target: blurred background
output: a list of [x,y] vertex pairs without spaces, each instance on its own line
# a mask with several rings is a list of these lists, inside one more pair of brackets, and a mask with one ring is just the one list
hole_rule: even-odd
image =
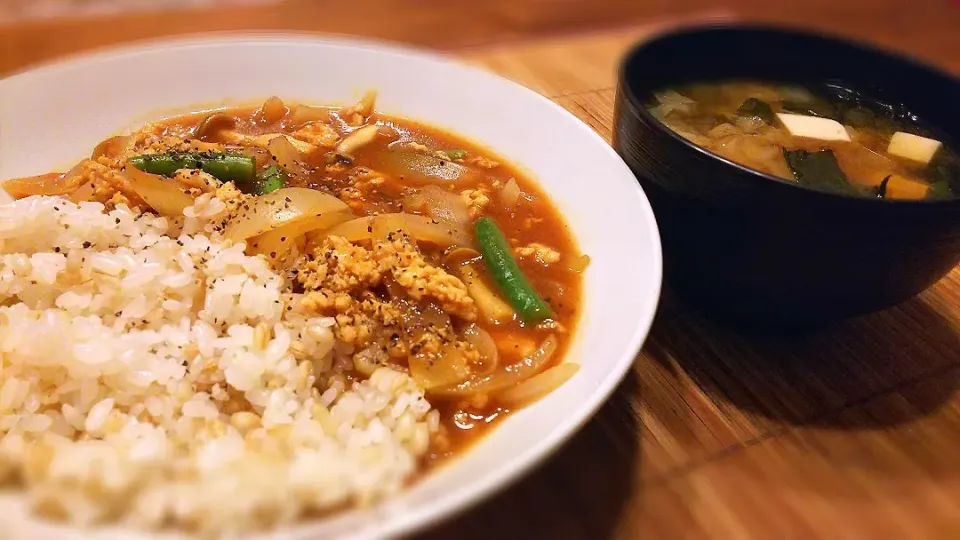
[[322,0],[0,0],[0,72],[7,72],[30,63],[97,46],[157,36],[214,31],[256,29],[314,31],[370,36],[447,50],[452,50],[561,35],[608,31],[612,29],[710,16],[726,16],[749,20],[772,21],[839,31],[904,50],[956,71],[960,68],[960,33],[956,32],[959,10],[954,0],[924,0],[907,4],[900,0],[774,0],[519,0],[358,0],[344,1]]

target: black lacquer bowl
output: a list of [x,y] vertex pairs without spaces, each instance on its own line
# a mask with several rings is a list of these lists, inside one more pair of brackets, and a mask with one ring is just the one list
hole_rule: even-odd
[[908,299],[935,283],[960,261],[960,201],[898,201],[856,198],[810,190],[727,161],[684,140],[651,116],[645,107],[653,91],[684,83],[738,78],[805,83],[839,80],[891,103],[902,103],[954,142],[960,139],[960,82],[951,76],[907,58],[844,39],[779,28],[723,26],[694,28],[663,34],[634,48],[622,62],[616,101],[614,145],[640,181],[653,206],[662,236],[666,281],[673,290],[709,311],[735,322],[774,324],[814,323],[871,312]]

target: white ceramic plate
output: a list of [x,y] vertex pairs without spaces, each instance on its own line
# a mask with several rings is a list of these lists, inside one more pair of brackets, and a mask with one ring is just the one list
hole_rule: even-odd
[[[592,263],[586,273],[583,318],[567,360],[581,363],[579,374],[543,400],[511,416],[473,449],[401,494],[371,509],[344,513],[282,532],[276,538],[385,538],[409,533],[494,493],[550,454],[593,414],[629,369],[647,334],[656,310],[661,281],[661,252],[656,222],[647,200],[628,168],[608,145],[586,125],[554,103],[518,85],[488,73],[434,55],[383,45],[337,39],[257,34],[157,42],[73,58],[0,80],[0,179],[39,173],[68,166],[88,154],[98,141],[147,121],[197,108],[258,101],[270,95],[317,104],[348,103],[370,88],[378,89],[378,110],[441,126],[479,142],[530,172],[557,204]],[[3,530],[14,538],[135,538],[126,531],[116,530],[90,535],[29,520],[15,498],[0,499]]]

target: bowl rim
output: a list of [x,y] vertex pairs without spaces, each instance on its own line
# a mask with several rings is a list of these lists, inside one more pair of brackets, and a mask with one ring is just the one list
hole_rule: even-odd
[[[557,421],[550,434],[489,474],[451,492],[428,507],[412,506],[407,514],[380,518],[363,529],[349,532],[349,538],[393,538],[414,533],[452,517],[483,501],[520,480],[551,456],[593,417],[627,375],[648,336],[656,314],[663,285],[663,263],[662,246],[656,219],[646,194],[621,156],[594,130],[576,116],[548,98],[520,84],[490,71],[434,51],[383,40],[307,32],[255,31],[182,34],[161,38],[150,38],[87,50],[32,65],[0,78],[0,88],[9,83],[28,83],[31,77],[64,69],[110,62],[120,58],[146,54],[162,49],[168,52],[217,47],[258,44],[279,44],[293,46],[323,45],[362,50],[395,57],[412,57],[458,70],[468,70],[541,102],[555,113],[573,121],[570,128],[583,131],[609,159],[619,164],[624,174],[615,179],[630,189],[636,197],[635,203],[649,225],[646,235],[651,249],[646,270],[650,276],[646,303],[635,306],[636,322],[629,336],[624,332],[625,347],[600,383],[575,408],[577,413]],[[255,535],[258,538],[312,538],[309,528],[314,522],[306,521],[284,528]],[[576,236],[576,227],[568,222],[571,232]],[[397,497],[392,496],[383,501],[388,504]],[[340,517],[347,512],[337,512],[332,518]],[[457,466],[454,459],[446,467]]]
[[871,43],[855,39],[835,33],[820,31],[793,25],[775,25],[756,23],[705,23],[682,26],[657,32],[646,39],[632,46],[622,57],[618,67],[617,84],[618,94],[622,94],[643,123],[692,151],[705,155],[709,159],[738,170],[741,178],[758,178],[814,196],[836,201],[842,200],[855,205],[869,205],[875,208],[889,207],[912,208],[960,206],[960,194],[951,199],[931,200],[887,199],[864,197],[813,189],[746,166],[697,145],[681,136],[650,114],[631,82],[628,65],[640,53],[652,45],[671,39],[682,39],[689,36],[708,34],[734,34],[744,32],[765,32],[810,39],[817,39],[827,44],[856,50],[906,64],[918,69],[927,71],[950,80],[960,88],[960,79],[945,71],[908,55]]

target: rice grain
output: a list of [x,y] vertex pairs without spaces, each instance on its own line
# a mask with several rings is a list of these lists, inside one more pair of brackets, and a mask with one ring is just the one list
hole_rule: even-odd
[[245,256],[243,245],[226,243],[212,227],[226,207],[208,193],[186,212],[180,235],[172,238],[173,221],[121,207],[107,211],[99,203],[74,204],[57,197],[29,197],[0,207],[0,482],[13,482],[36,513],[82,525],[115,520],[143,528],[175,527],[219,535],[268,527],[347,504],[368,504],[401,489],[416,467],[439,423],[422,390],[405,374],[382,366],[365,381],[346,384],[334,352],[333,320],[284,309],[299,299],[262,258]]

